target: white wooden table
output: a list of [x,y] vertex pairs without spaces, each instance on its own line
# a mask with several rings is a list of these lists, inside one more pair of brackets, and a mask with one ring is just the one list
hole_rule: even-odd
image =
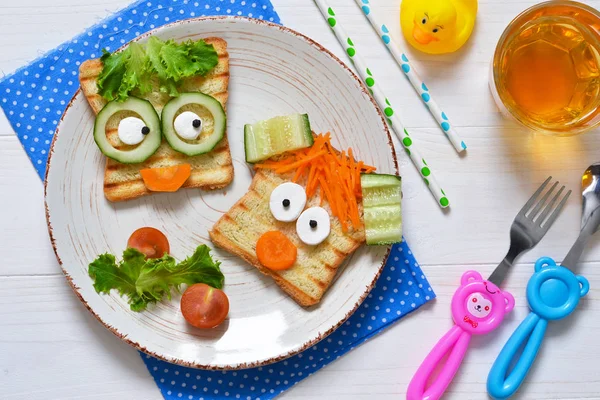
[[[471,40],[459,54],[433,57],[411,52],[420,72],[468,144],[468,155],[460,159],[446,140],[352,0],[331,0],[339,16],[382,84],[439,177],[453,204],[451,212],[440,211],[405,154],[399,154],[404,184],[404,233],[439,298],[371,341],[306,380],[281,397],[287,399],[403,399],[410,378],[429,349],[451,325],[449,303],[461,275],[469,267],[488,275],[502,258],[508,246],[508,230],[514,216],[534,190],[550,174],[578,193],[581,174],[590,163],[600,160],[600,136],[598,131],[574,138],[546,138],[533,135],[499,116],[488,91],[488,66],[497,40],[509,20],[536,0],[480,0],[479,20]],[[136,352],[100,325],[82,306],[64,280],[49,243],[43,209],[42,185],[4,116],[0,112],[0,243],[2,262],[0,268],[0,399],[161,399],[160,393]],[[595,237],[584,254],[578,271],[590,279],[591,291],[575,315],[549,327],[541,355],[521,390],[521,399],[600,398],[600,304],[600,244]],[[131,2],[127,0],[80,1],[76,0],[21,0],[0,2],[0,70],[7,74]],[[503,328],[484,338],[475,338],[460,372],[448,392],[447,399],[485,399],[485,381],[491,364],[506,339],[528,312],[524,292],[536,258],[545,255],[561,260],[579,232],[581,198],[575,192],[558,221],[539,246],[522,257],[504,286],[514,293],[518,304]],[[345,59],[342,51],[311,0],[272,0],[284,24],[315,39]],[[375,10],[399,41],[398,0],[372,0]],[[599,9],[600,0],[588,0],[584,2]]]

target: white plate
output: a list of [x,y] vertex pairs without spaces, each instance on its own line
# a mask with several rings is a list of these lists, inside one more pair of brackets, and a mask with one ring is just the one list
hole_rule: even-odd
[[244,162],[243,139],[243,124],[289,113],[308,112],[315,132],[331,131],[334,143],[344,148],[352,147],[359,158],[377,167],[380,172],[395,173],[397,169],[391,138],[382,116],[358,79],[341,61],[309,38],[284,27],[245,18],[218,17],[189,20],[169,25],[152,32],[163,39],[200,38],[210,36],[223,37],[228,43],[231,71],[228,107],[228,132],[235,169],[234,182],[223,191],[210,192],[188,189],[169,194],[157,194],[132,201],[112,204],[103,196],[103,175],[105,158],[95,145],[92,134],[94,115],[81,91],[75,95],[58,126],[50,155],[46,180],[46,202],[49,231],[56,254],[69,283],[90,312],[117,336],[141,350],[167,361],[193,367],[215,369],[235,369],[267,364],[292,355],[316,343],[339,326],[355,311],[378,277],[388,250],[384,247],[361,247],[347,262],[319,305],[304,310],[281,291],[273,281],[239,259],[219,249],[214,249],[213,256],[222,262],[221,268],[225,275],[225,290],[230,300],[230,313],[227,321],[215,330],[198,330],[187,325],[179,311],[179,296],[156,305],[141,313],[131,312],[126,301],[113,291],[110,295],[97,295],[87,272],[88,263],[101,253],[109,252],[120,257],[129,235],[140,226],[153,226],[162,230],[170,240],[172,253],[178,260],[190,256],[197,245],[205,243],[213,247],[207,233],[217,219],[246,192],[251,180],[251,168]]

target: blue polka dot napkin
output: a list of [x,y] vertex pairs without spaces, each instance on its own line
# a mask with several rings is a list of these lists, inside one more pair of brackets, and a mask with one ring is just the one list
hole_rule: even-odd
[[[102,48],[114,50],[144,32],[177,20],[207,15],[242,15],[279,23],[279,18],[268,0],[143,0],[131,5],[10,75],[0,78],[0,104],[40,177],[44,177],[48,150],[57,125],[66,106],[78,88],[78,67],[82,61],[100,56]],[[435,295],[406,243],[402,243],[393,247],[387,263],[375,288],[353,316],[327,338],[311,348],[286,360],[263,367],[227,372],[197,370],[173,365],[143,354],[143,360],[166,399],[187,399],[191,400],[230,399],[263,400],[272,398],[309,376],[433,298]]]

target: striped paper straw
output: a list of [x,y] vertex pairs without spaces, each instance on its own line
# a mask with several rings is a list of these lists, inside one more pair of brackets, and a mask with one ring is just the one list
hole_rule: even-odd
[[355,66],[359,74],[371,92],[379,106],[386,116],[390,126],[402,144],[405,150],[423,178],[426,184],[440,206],[443,208],[449,207],[449,201],[445,193],[441,188],[427,163],[420,153],[415,144],[397,115],[394,111],[392,106],[377,83],[370,69],[366,67],[364,61],[357,52],[353,42],[343,29],[336,17],[336,15],[332,8],[328,6],[324,0],[314,0],[326,20],[329,24],[338,40],[343,47]]
[[459,136],[451,124],[448,117],[441,109],[432,96],[427,85],[419,76],[413,64],[410,63],[408,58],[391,36],[387,27],[383,24],[378,23],[375,17],[371,11],[369,0],[355,0],[357,4],[361,9],[400,67],[411,84],[441,128],[457,152],[461,152],[467,149],[465,142]]

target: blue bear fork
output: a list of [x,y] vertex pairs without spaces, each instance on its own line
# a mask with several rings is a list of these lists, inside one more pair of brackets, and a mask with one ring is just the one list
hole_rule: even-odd
[[[495,399],[505,399],[513,395],[524,380],[534,361],[542,343],[548,322],[565,318],[575,310],[581,298],[589,292],[589,283],[586,278],[576,275],[570,270],[576,266],[586,244],[592,235],[597,231],[600,224],[600,164],[594,164],[585,171],[582,181],[583,195],[582,228],[579,236],[569,251],[560,267],[550,257],[541,257],[535,264],[535,272],[528,282],[526,293],[531,312],[510,337],[493,365],[488,377],[487,384],[488,393]],[[518,351],[524,345],[523,350],[511,372],[507,372]]]
[[[589,290],[589,284],[586,278],[576,275],[567,268],[558,265],[549,257],[541,257],[535,264],[535,273],[530,279],[527,286],[527,298],[531,311],[524,321],[517,328],[505,345],[494,363],[488,376],[487,387],[488,392],[494,399],[505,399],[513,395],[524,380],[535,359],[544,337],[548,322],[564,318],[573,312],[577,306],[581,297],[585,296]],[[518,350],[526,342],[521,355],[511,373],[507,375],[509,367]]]

